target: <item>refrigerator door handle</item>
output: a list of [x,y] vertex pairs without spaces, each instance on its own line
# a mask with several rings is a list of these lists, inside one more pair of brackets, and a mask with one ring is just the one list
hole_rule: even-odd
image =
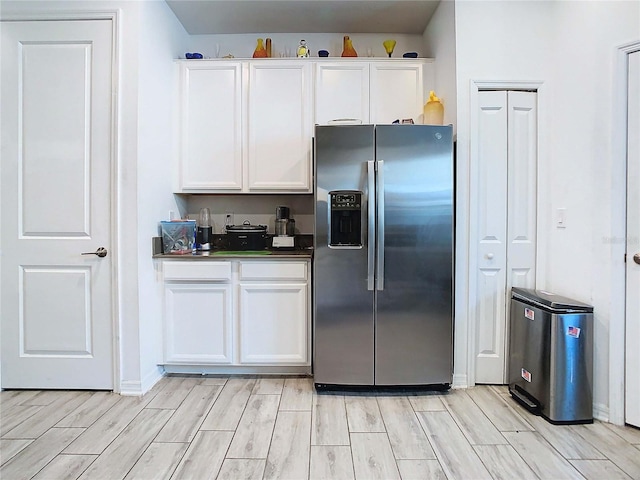
[[368,225],[367,234],[367,288],[370,292],[374,290],[375,249],[375,238],[376,234],[375,229],[375,206],[376,202],[375,177],[375,161],[367,161],[367,181],[368,179],[367,192],[368,197],[367,206]]
[[377,290],[381,291],[384,290],[384,247],[385,249],[384,240],[385,216],[384,193],[384,160],[379,160],[376,167],[377,173],[376,201],[377,209],[377,228],[376,237],[377,267]]

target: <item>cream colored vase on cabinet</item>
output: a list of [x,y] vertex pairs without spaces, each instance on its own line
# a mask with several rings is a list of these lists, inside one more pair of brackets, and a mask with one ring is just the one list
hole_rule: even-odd
[[537,187],[537,94],[532,92],[506,91],[482,91],[478,93],[479,107],[477,114],[477,139],[472,141],[472,148],[476,149],[476,159],[472,158],[471,175],[472,180],[471,201],[472,206],[471,255],[472,262],[471,273],[470,298],[477,303],[471,305],[471,317],[475,323],[475,383],[501,384],[506,382],[508,324],[511,287],[535,288],[536,275]]
[[347,62],[320,62],[316,63],[315,106],[315,124],[325,125],[334,120],[350,119],[363,123],[389,124],[396,120],[411,118],[417,121],[422,112],[425,95],[424,81],[426,68],[432,64],[430,59],[420,62],[372,61],[364,60]]

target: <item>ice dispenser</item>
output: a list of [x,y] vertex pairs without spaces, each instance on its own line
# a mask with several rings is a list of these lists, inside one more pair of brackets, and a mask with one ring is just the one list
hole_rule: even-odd
[[362,247],[362,191],[341,190],[329,192],[330,208],[330,220],[329,243],[331,247]]

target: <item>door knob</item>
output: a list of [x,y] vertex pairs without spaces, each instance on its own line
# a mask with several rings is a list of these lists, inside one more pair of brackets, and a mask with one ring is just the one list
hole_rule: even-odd
[[486,255],[485,253],[485,258],[489,260],[493,259],[494,258],[494,254],[492,253],[487,253]]
[[633,259],[636,264],[640,264],[640,253],[636,253],[635,255],[634,253]]
[[108,252],[106,248],[102,247],[100,247],[94,252],[84,252],[80,254],[83,255],[92,255],[92,254],[102,258],[102,257],[106,257]]

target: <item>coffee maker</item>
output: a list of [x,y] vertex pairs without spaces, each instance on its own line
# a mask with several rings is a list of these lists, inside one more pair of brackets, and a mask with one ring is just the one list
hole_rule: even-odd
[[200,250],[207,251],[211,249],[212,237],[213,237],[212,232],[213,232],[211,224],[211,216],[209,208],[202,208],[200,212],[198,224],[196,232],[196,238],[197,248]]
[[290,211],[289,207],[283,206],[278,206],[276,209],[275,232],[272,242],[272,247],[281,249],[284,248],[294,248],[295,244],[295,220],[290,218]]

